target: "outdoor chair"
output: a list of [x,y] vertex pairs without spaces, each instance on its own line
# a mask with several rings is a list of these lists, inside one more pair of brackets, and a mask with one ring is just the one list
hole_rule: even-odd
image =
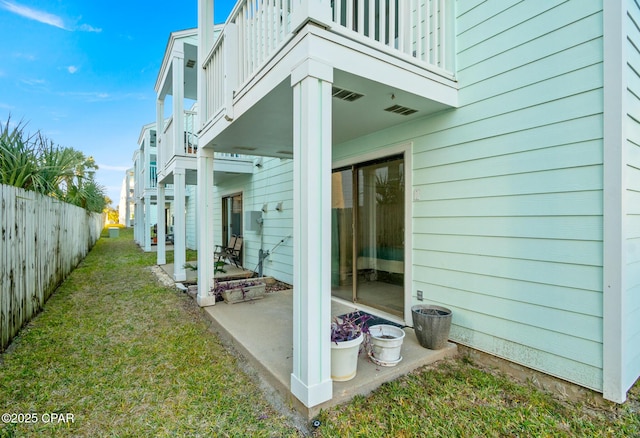
[[234,263],[236,267],[240,268],[242,266],[241,261],[241,253],[243,242],[243,236],[236,236],[235,242],[227,248],[226,252],[226,256],[230,261]]
[[214,258],[216,258],[215,264],[216,272],[223,266],[226,259],[235,264],[239,269],[240,265],[240,253],[242,248],[243,240],[242,236],[232,235],[227,245],[228,246],[216,245],[214,252]]

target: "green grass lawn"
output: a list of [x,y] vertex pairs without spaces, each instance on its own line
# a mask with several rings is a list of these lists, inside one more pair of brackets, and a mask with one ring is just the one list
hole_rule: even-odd
[[[237,361],[208,329],[195,302],[185,294],[160,286],[148,268],[155,260],[155,253],[144,254],[133,244],[130,230],[122,230],[118,239],[101,239],[87,257],[48,301],[43,312],[22,331],[0,363],[0,413],[37,413],[38,424],[0,424],[0,436],[241,436],[298,436],[298,431],[266,402],[256,383],[240,370]],[[49,413],[73,414],[74,423],[42,423],[50,420]]]
[[[0,423],[0,436],[146,437],[157,436],[298,436],[302,434],[289,419],[267,403],[255,380],[242,371],[243,367],[207,328],[207,323],[196,304],[184,294],[159,285],[148,267],[155,264],[156,253],[142,253],[132,241],[131,230],[123,229],[118,239],[103,238],[48,302],[44,311],[23,330],[6,353],[0,356],[0,413],[35,413],[36,424]],[[531,386],[518,384],[498,373],[481,368],[462,357],[428,367],[384,385],[368,397],[356,397],[351,403],[320,413],[321,426],[312,432],[316,436],[339,437],[468,437],[531,436],[640,437],[640,384],[635,384],[625,405],[609,405],[603,408],[562,401]],[[72,414],[74,422],[49,422],[53,414]]]
[[518,384],[501,374],[481,368],[462,357],[441,362],[432,367],[424,368],[400,379],[385,384],[368,397],[358,397],[348,404],[319,415],[321,436],[332,437],[360,436],[373,437],[566,437],[640,437],[640,386],[638,382],[631,392],[629,402],[622,406],[607,403],[603,408],[585,404],[563,401],[530,385]]

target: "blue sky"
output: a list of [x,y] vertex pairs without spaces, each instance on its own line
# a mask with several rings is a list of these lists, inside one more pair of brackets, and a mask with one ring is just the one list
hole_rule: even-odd
[[[132,0],[93,1],[81,0],[0,0],[0,123],[5,123],[10,113],[12,120],[28,122],[27,131],[32,133],[39,130],[56,144],[76,149],[94,157],[100,168],[96,178],[107,190],[107,195],[117,204],[125,169],[132,167],[132,157],[142,125],[155,121],[155,83],[170,32],[197,27],[197,0],[163,1]],[[215,22],[224,22],[236,1],[215,1]]]

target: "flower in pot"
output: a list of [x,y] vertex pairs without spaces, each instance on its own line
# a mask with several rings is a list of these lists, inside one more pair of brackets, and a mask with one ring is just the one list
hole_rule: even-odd
[[365,314],[350,313],[339,317],[334,318],[331,324],[331,345],[332,349],[331,360],[331,376],[334,381],[345,381],[350,380],[356,376],[358,355],[365,334],[369,332],[366,323],[371,317]]

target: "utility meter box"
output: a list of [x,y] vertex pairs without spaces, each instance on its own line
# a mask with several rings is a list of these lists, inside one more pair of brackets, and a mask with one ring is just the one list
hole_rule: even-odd
[[262,215],[262,211],[246,211],[244,221],[245,231],[260,231],[261,226],[263,221]]

